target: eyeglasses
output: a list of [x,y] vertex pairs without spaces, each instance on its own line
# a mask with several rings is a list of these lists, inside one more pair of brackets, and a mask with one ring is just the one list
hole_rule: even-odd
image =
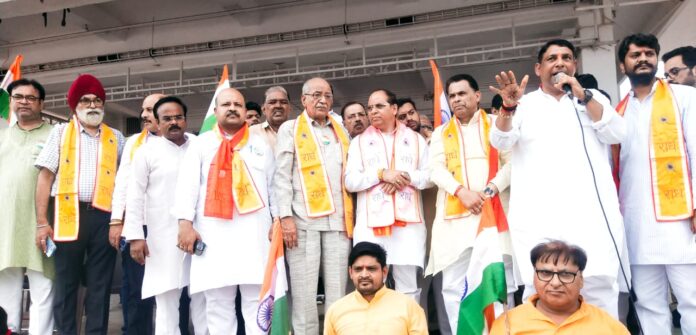
[[15,94],[11,96],[12,99],[19,102],[20,101],[24,100],[30,103],[34,103],[39,100],[40,100],[40,98],[35,96],[29,95],[26,96],[18,94]]
[[330,93],[324,93],[324,94],[320,92],[315,92],[310,94],[311,93],[304,94],[302,94],[306,96],[310,96],[315,100],[319,100],[323,97],[327,100],[331,100],[333,99],[333,95]]
[[674,67],[670,69],[666,72],[664,74],[665,78],[670,78],[674,79],[680,72],[684,70],[685,70],[690,68],[686,66],[684,67]]
[[162,116],[161,118],[163,122],[168,123],[172,121],[180,121],[185,119],[185,116],[183,115],[177,115],[173,116]]
[[551,282],[553,278],[556,274],[557,275],[561,283],[568,284],[573,283],[578,273],[576,272],[571,272],[563,271],[557,272],[546,270],[535,270],[537,275],[538,279],[545,282]]
[[104,102],[99,98],[91,99],[84,97],[78,101],[78,102],[80,106],[85,107],[90,107],[93,103],[95,107],[99,107],[103,106]]

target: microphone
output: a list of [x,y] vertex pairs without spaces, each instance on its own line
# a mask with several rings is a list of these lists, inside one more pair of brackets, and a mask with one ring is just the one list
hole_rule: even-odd
[[[567,83],[562,85],[562,89],[565,93],[567,95],[570,97],[572,97],[573,96],[571,86]],[[562,72],[559,72],[553,76],[553,83],[556,84],[558,83],[563,76],[565,76],[566,75]]]

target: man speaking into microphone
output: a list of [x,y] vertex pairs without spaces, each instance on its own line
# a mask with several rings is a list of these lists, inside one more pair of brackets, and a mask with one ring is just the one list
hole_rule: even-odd
[[513,71],[503,72],[496,76],[498,87],[491,87],[492,91],[501,95],[504,103],[491,133],[491,144],[499,150],[512,150],[511,193],[509,213],[509,227],[517,260],[525,286],[524,297],[534,294],[534,270],[528,260],[531,249],[548,238],[562,240],[579,246],[587,251],[589,261],[583,273],[584,285],[582,293],[586,301],[602,308],[614,317],[618,317],[618,299],[619,253],[624,256],[625,245],[623,224],[608,157],[611,144],[622,142],[626,132],[624,120],[618,115],[604,96],[597,91],[584,89],[574,77],[577,64],[575,47],[567,40],[548,41],[539,52],[534,71],[542,83],[538,89],[523,96],[528,79],[526,74],[519,84]]

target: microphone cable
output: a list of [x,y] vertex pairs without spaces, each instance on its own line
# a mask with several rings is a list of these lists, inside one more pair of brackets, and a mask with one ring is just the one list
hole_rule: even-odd
[[[635,306],[636,301],[638,300],[634,290],[628,280],[617,244],[606,214],[598,187],[595,173],[589,154],[586,143],[584,129],[581,121],[579,112],[572,97],[568,96],[571,100],[581,132],[582,142],[584,150],[590,169],[596,194],[606,225],[608,231],[619,263],[623,279],[629,291],[629,302]],[[644,334],[642,326],[637,313],[634,309],[635,315],[634,314],[639,330],[639,334]]]

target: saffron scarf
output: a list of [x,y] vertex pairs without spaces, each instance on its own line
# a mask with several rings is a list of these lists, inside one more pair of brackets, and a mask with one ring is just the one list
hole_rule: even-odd
[[257,189],[249,170],[239,152],[248,143],[249,131],[246,122],[241,129],[237,131],[231,139],[226,139],[216,123],[213,130],[221,142],[217,152],[210,165],[209,170],[204,211],[205,216],[223,219],[232,219],[234,205],[240,214],[247,214],[266,207]]
[[[297,119],[294,126],[294,143],[300,177],[301,185],[306,211],[311,218],[326,216],[335,213],[335,205],[323,158],[315,135],[310,124],[309,116],[305,110]],[[335,136],[341,145],[342,155],[342,175],[345,175],[348,148],[350,143],[348,135],[339,123],[327,115],[327,119]],[[345,227],[347,236],[352,238],[354,214],[352,195],[346,191],[342,179],[341,184],[342,189]]]
[[144,128],[138,136],[135,141],[131,149],[129,158],[131,163],[136,152],[140,146],[145,143],[148,135],[148,130]]
[[[370,126],[358,137],[362,163],[365,170],[389,169],[403,171],[412,171],[417,170],[420,153],[418,134],[412,131],[402,123],[397,122],[392,145],[391,156],[388,156],[386,145],[382,133],[374,127]],[[407,223],[422,223],[420,192],[411,186],[407,185],[393,194],[386,194],[382,189],[383,183],[379,183],[366,191],[367,226],[373,229],[375,236],[391,236],[393,226],[405,227]]]
[[[664,80],[658,79],[652,103],[652,111],[650,121],[649,150],[649,159],[651,179],[651,186],[654,212],[657,222],[666,222],[677,221],[689,218],[693,215],[693,201],[690,169],[683,131],[681,114],[669,86]],[[619,186],[620,156],[620,145],[612,145],[612,151],[615,181]],[[628,104],[628,94],[617,106],[617,113],[623,117]]]
[[[77,239],[79,230],[79,199],[78,195],[80,156],[80,134],[82,127],[74,115],[64,130],[61,141],[57,192],[55,199],[54,241],[73,241]],[[118,153],[118,139],[110,128],[102,123],[100,127],[100,141],[98,149],[97,172],[92,202],[92,206],[101,210],[111,212],[111,203],[115,182]]]
[[[444,126],[442,134],[445,158],[445,164],[447,169],[453,176],[457,182],[470,190],[470,184],[468,178],[466,162],[466,149],[463,136],[460,129],[461,125],[456,117],[451,119]],[[499,168],[498,151],[490,145],[489,139],[490,125],[490,121],[485,111],[479,109],[478,113],[479,123],[479,137],[481,140],[481,144],[488,157],[489,166],[488,181],[492,180],[496,175]],[[447,194],[445,201],[445,219],[450,220],[464,217],[470,215],[469,210],[464,206],[456,195],[451,194]],[[496,207],[496,203],[500,204],[497,194],[492,202],[494,207]]]

